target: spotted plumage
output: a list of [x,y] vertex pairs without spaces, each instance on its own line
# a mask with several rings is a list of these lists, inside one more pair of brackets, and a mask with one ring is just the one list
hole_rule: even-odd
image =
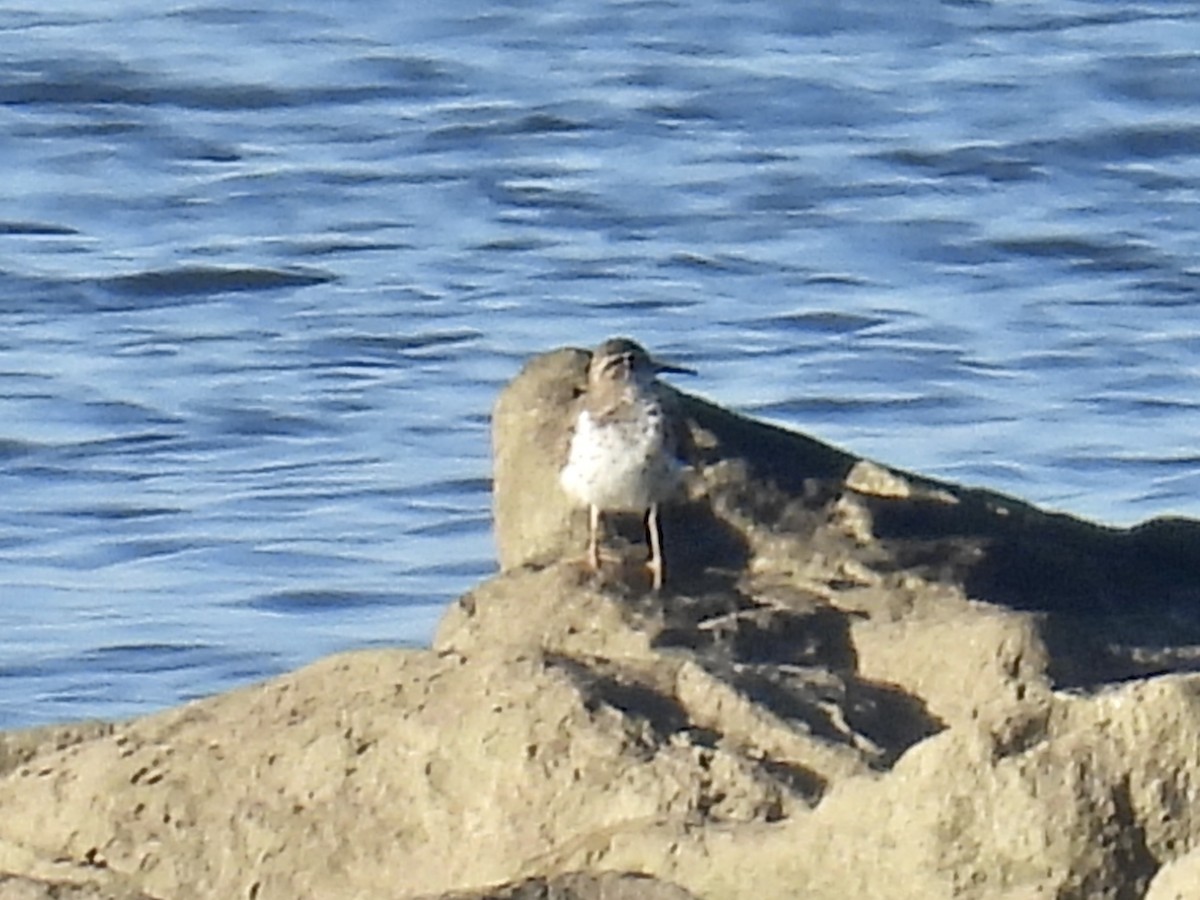
[[635,512],[645,514],[650,554],[649,566],[654,589],[661,588],[664,577],[658,507],[680,489],[683,467],[679,457],[679,425],[666,404],[656,376],[661,372],[692,372],[685,368],[658,363],[638,344],[623,337],[607,340],[594,351],[589,365],[587,387],[573,432],[568,457],[559,479],[569,497],[589,509],[588,563],[595,571],[600,567],[599,540],[604,512]]

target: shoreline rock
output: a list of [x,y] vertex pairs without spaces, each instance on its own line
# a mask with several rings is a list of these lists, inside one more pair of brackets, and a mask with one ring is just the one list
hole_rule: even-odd
[[364,650],[331,657],[279,678],[129,722],[0,734],[0,874],[0,898],[64,896],[186,898],[550,897],[618,900],[704,898],[985,898],[1174,896],[1200,850],[1200,604],[1200,523],[1173,519],[1118,530],[1039,510],[1014,498],[902,473],[680,393],[676,399],[690,426],[694,473],[686,501],[664,512],[668,584],[661,596],[646,592],[636,523],[616,523],[625,560],[595,577],[580,568],[585,522],[556,487],[587,355],[568,349],[535,358],[498,398],[493,423],[495,525],[501,571],[450,606],[430,650]]

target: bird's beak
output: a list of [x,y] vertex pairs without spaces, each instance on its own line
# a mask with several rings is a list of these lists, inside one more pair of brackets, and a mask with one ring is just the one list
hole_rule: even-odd
[[688,367],[670,364],[655,359],[651,359],[651,365],[656,373],[668,373],[694,375],[699,374],[696,370]]

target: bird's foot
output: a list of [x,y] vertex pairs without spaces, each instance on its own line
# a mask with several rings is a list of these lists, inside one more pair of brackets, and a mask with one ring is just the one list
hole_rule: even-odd
[[651,587],[653,591],[657,592],[662,589],[664,578],[664,574],[661,559],[652,559],[647,562],[645,567],[650,579]]

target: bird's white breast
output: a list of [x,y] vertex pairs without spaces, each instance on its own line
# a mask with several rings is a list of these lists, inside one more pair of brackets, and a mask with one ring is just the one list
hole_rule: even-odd
[[597,421],[586,409],[580,413],[571,442],[568,460],[561,473],[561,483],[566,492],[580,503],[595,506],[603,510],[641,511],[666,498],[675,490],[680,478],[679,465],[670,452],[663,452],[664,426],[662,409],[656,405],[649,405],[640,415],[609,421]]

